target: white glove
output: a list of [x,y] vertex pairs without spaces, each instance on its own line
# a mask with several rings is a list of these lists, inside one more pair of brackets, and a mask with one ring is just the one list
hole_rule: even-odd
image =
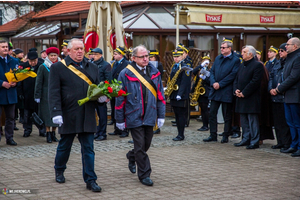
[[176,97],[177,102],[178,101],[182,99],[181,98],[178,94]]
[[208,65],[209,65],[210,61],[208,60],[204,60],[201,64],[202,67],[204,67]]
[[98,99],[98,102],[101,103],[102,103],[106,102],[108,98],[106,97],[108,96],[102,95],[104,96],[100,96]]
[[157,124],[158,128],[161,128],[163,125],[165,121],[165,119],[163,118],[158,118],[157,120]]
[[203,80],[207,79],[206,78],[206,76],[201,74],[198,76]]
[[40,103],[40,99],[35,99],[36,104],[37,103]]
[[125,128],[125,122],[121,123],[116,123],[117,128],[121,130],[124,130]]
[[54,124],[58,124],[60,128],[63,123],[63,119],[61,115],[59,115],[54,117],[53,116],[52,120]]

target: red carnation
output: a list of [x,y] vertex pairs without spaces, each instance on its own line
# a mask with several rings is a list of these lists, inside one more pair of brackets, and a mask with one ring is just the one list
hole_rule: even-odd
[[32,68],[28,67],[25,69],[29,70]]
[[17,67],[20,69],[23,69],[23,67],[21,66]]
[[113,93],[113,89],[110,87],[107,88],[109,93]]
[[126,92],[121,89],[120,91],[119,89],[118,96],[123,96],[121,95],[126,94]]
[[109,84],[109,82],[108,81],[104,81],[105,84]]

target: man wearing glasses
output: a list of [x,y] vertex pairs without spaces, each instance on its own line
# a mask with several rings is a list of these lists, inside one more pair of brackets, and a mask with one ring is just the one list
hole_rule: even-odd
[[299,38],[295,37],[288,40],[285,47],[286,47],[287,56],[285,65],[282,76],[282,81],[276,88],[276,93],[284,94],[284,101],[285,115],[288,126],[289,124],[292,140],[290,147],[286,150],[281,150],[282,153],[292,153],[291,156],[296,157],[300,156],[300,96],[300,42]]
[[152,186],[153,184],[152,180],[150,179],[151,169],[150,161],[147,152],[150,147],[153,135],[153,127],[157,121],[157,125],[159,129],[164,124],[165,112],[165,100],[160,73],[156,67],[149,63],[149,57],[147,49],[142,44],[133,49],[132,56],[133,62],[120,72],[118,80],[122,82],[122,89],[130,94],[125,97],[120,97],[116,98],[116,124],[118,128],[122,130],[126,127],[130,129],[134,144],[134,149],[128,152],[126,156],[129,161],[128,167],[131,173],[136,173],[136,163],[138,168],[138,177],[141,183],[148,186]]
[[217,117],[218,109],[222,103],[222,112],[225,123],[224,128],[223,137],[220,143],[228,143],[228,137],[231,129],[232,117],[233,86],[233,82],[236,76],[238,69],[240,65],[240,59],[234,54],[232,49],[233,45],[232,42],[225,39],[222,43],[220,48],[221,52],[221,55],[217,56],[213,65],[210,72],[210,83],[212,87],[209,96],[210,101],[211,99],[210,114],[209,118],[210,128],[210,136],[202,141],[207,142],[217,141]]

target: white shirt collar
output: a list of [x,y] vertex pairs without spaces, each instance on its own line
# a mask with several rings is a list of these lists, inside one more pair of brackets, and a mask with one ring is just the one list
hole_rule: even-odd
[[136,64],[136,65],[142,72],[145,68],[145,72],[144,72],[146,75],[146,66],[143,68],[139,66]]

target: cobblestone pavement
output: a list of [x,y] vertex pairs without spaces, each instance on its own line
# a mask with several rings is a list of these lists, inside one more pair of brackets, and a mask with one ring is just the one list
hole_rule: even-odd
[[[196,131],[202,123],[192,119],[190,126],[186,128],[184,141],[178,142],[171,141],[177,132],[176,127],[171,126],[171,118],[168,118],[160,134],[154,136],[151,148],[148,153],[151,160],[152,171],[151,178],[154,182],[154,187],[148,187],[141,184],[136,175],[130,173],[127,166],[128,162],[124,154],[134,146],[128,143],[130,137],[122,139],[116,136],[108,136],[108,140],[95,142],[95,170],[98,177],[97,183],[102,187],[102,193],[94,193],[86,189],[82,179],[80,146],[77,140],[75,140],[65,173],[66,183],[62,184],[55,183],[53,166],[57,143],[47,144],[45,138],[38,136],[36,128],[29,138],[22,138],[21,124],[17,124],[20,130],[15,132],[14,140],[19,144],[15,147],[7,146],[3,136],[0,145],[0,189],[26,190],[30,189],[35,194],[0,194],[0,199],[91,199],[229,199],[237,199],[246,200],[261,199],[280,200],[284,199],[295,200],[300,199],[299,184],[300,186],[299,158],[293,158],[288,154],[284,154],[270,148],[276,141],[267,140],[257,150],[247,150],[243,147],[234,147],[232,143],[240,141],[232,138],[228,144],[222,144],[218,142],[203,144],[202,139],[207,137],[210,133]],[[113,126],[108,126],[108,132],[112,131]],[[219,124],[219,132],[223,126]]]

